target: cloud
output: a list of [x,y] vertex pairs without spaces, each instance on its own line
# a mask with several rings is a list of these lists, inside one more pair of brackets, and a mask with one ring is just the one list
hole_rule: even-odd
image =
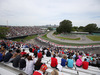
[[100,28],[100,22],[97,20],[100,20],[100,18],[96,19],[97,16],[100,16],[100,0],[0,0],[0,24],[6,24],[7,19],[10,25],[41,25],[52,24],[56,24],[58,25],[60,21],[64,20],[65,19],[71,20],[73,23],[73,25],[77,25],[78,26],[83,25],[83,26],[89,23],[95,22]]

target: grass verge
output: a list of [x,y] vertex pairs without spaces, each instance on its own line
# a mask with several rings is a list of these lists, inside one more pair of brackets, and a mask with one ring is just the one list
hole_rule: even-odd
[[80,46],[93,45],[100,45],[100,43],[96,43],[86,44],[82,44],[70,43],[61,42],[56,40],[51,39],[47,37],[47,34],[44,35],[40,37],[43,39],[48,40],[48,41],[53,42],[57,44],[64,45],[69,45],[76,46]]
[[80,40],[80,38],[71,38],[61,37],[57,37],[57,36],[55,37],[60,39],[67,40]]
[[91,39],[93,41],[100,41],[100,36],[87,36],[87,38]]
[[33,36],[29,36],[22,38],[13,39],[13,41],[18,41],[19,43],[22,39],[24,43],[26,41],[28,40],[33,39],[36,37],[37,37],[37,35],[31,35]]

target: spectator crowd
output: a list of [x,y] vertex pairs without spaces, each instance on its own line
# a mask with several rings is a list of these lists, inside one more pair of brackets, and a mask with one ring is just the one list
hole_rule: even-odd
[[[1,40],[0,45],[0,62],[8,63],[12,63],[12,66],[16,68],[20,68],[19,69],[24,71],[27,75],[45,75],[45,72],[48,68],[46,64],[42,62],[42,60],[44,57],[44,55],[51,58],[50,61],[51,61],[50,66],[53,68],[55,68],[55,70],[51,72],[51,75],[55,75],[56,72],[56,75],[58,75],[59,68],[57,67],[58,65],[58,61],[56,57],[62,58],[61,59],[60,65],[63,67],[66,67],[67,65],[67,67],[72,69],[74,66],[85,69],[86,70],[87,70],[89,65],[93,66],[98,67],[100,68],[100,56],[98,54],[86,53],[82,51],[74,50],[63,48],[60,47],[60,48],[49,46],[45,47],[41,46],[40,47],[36,45],[23,43],[21,42],[16,42],[9,40]],[[28,48],[29,50],[29,52],[26,51],[25,48]],[[22,48],[24,49],[21,49]]]
[[32,26],[21,26],[23,27],[19,26],[8,26],[9,30],[8,35],[7,33],[7,38],[12,38],[17,37],[30,35],[43,33],[43,32],[40,27],[34,26],[30,27]]

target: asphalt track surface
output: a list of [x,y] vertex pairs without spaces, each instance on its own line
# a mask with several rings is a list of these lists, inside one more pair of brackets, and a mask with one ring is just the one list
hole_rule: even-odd
[[65,40],[57,38],[53,35],[51,35],[55,32],[53,31],[52,31],[48,33],[47,36],[48,38],[62,42],[71,43],[83,44],[96,43],[100,43],[100,41],[93,41],[87,38],[86,35],[78,35],[76,36],[81,38],[81,40],[79,40],[75,41],[77,40]]

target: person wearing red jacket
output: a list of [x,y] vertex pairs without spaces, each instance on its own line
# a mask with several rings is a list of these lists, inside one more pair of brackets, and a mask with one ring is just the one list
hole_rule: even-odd
[[88,59],[84,59],[84,62],[83,60],[82,65],[83,69],[88,69],[88,65],[90,64],[86,61]]
[[23,55],[27,54],[25,51],[25,49],[22,50],[24,51],[23,52],[19,53]]
[[42,53],[41,50],[38,54],[38,58],[42,58]]
[[51,67],[56,68],[57,68],[58,63],[56,57],[55,59],[56,55],[54,54],[52,58],[51,56]]

